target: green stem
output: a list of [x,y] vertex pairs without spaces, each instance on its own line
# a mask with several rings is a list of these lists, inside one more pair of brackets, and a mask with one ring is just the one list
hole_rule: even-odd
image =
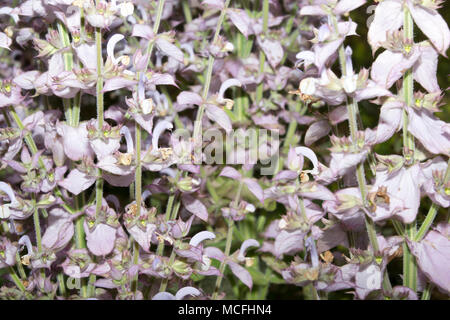
[[[168,283],[169,278],[167,277],[163,279],[160,286],[159,292],[164,292],[166,290]],[[171,254],[169,258],[169,262],[168,265],[172,265],[175,259],[176,255],[175,251],[173,248]]]
[[167,90],[167,88],[163,86],[161,86],[161,91],[166,97],[168,101],[169,106],[169,110],[170,112],[173,116],[176,129],[183,129],[184,127],[184,126],[180,119],[178,114],[173,108],[173,103],[169,93]]
[[[141,151],[141,136],[142,132],[141,128],[137,122],[135,125],[136,155],[136,160],[135,183],[135,189],[136,211],[137,216],[140,216],[141,212],[142,202],[142,174]],[[133,239],[133,262],[135,265],[138,264],[139,258],[139,245],[135,239]],[[131,282],[131,291],[136,292],[138,285],[138,278],[139,276],[137,272]]]
[[59,285],[58,284],[59,291],[61,296],[65,297],[66,296],[66,292],[65,283],[64,275],[63,273],[59,273],[57,274],[57,278]]
[[189,1],[187,0],[182,0],[182,7],[185,18],[187,23],[190,23],[192,20],[192,16],[189,5]]
[[14,267],[9,267],[9,273],[12,279],[15,284],[21,291],[25,293],[26,291],[26,289],[24,285],[18,276],[13,268]]
[[[217,278],[214,292],[212,296],[212,300],[216,300],[218,296],[219,290],[223,279],[226,262],[226,260],[228,257],[230,253],[232,241],[233,236],[234,222],[231,218],[227,220],[228,224],[228,230],[227,234],[225,250],[225,254],[226,258],[222,261],[219,268],[220,272],[220,274]],[[233,204],[236,208],[238,205],[241,194],[243,187],[243,183],[242,179],[239,183],[238,189],[234,200],[232,206]]]
[[228,229],[226,242],[225,253],[226,258],[221,263],[219,268],[220,272],[220,274],[217,278],[215,285],[215,289],[213,294],[212,296],[212,300],[217,300],[217,299],[223,278],[225,269],[226,261],[225,261],[229,255],[230,253],[232,241],[234,225],[234,221],[230,218],[228,221]]
[[[203,90],[202,97],[204,101],[207,99],[209,91],[212,75],[213,67],[215,59],[211,54],[208,60],[208,64],[206,72],[205,81]],[[199,108],[196,118],[193,135],[194,135],[194,140],[198,142],[199,137],[201,129],[201,120],[202,120],[205,108],[205,104],[202,104]],[[225,14],[231,0],[226,0],[224,6],[223,10],[222,10],[217,23],[215,33],[212,41],[213,45],[217,40],[219,36],[222,24],[224,20]]]
[[[139,261],[139,246],[138,242],[134,239],[133,240],[133,264],[137,265]],[[136,273],[136,274],[133,278],[131,284],[131,290],[134,292],[136,292],[138,285],[138,273]]]
[[[406,108],[403,109],[403,140],[404,156],[408,163],[414,161],[414,140],[412,136],[408,131],[408,118],[406,109],[410,107],[413,100],[413,79],[412,70],[410,69],[405,72],[403,79],[403,91]],[[403,285],[408,287],[417,292],[417,265],[414,257],[410,251],[406,241],[403,244],[404,253],[403,260]],[[404,17],[403,30],[404,40],[413,43],[413,23],[411,15],[406,5],[404,8]],[[413,223],[405,225],[405,233],[408,238],[412,240],[416,239],[416,220]]]
[[[85,236],[83,224],[84,224],[84,218],[85,217],[81,216],[76,219],[75,224],[75,245],[77,249],[87,248],[86,247]],[[88,290],[85,279],[80,279],[81,286],[80,289],[80,295],[83,299],[88,297]],[[78,196],[75,201],[76,201],[76,205],[77,209],[79,209],[78,200],[79,202]]]
[[398,235],[403,236],[405,235],[405,233],[403,225],[398,221],[393,219],[392,222],[393,226],[395,230]]
[[[178,214],[181,203],[179,200],[176,200],[170,218],[170,220],[173,220],[177,219]],[[159,292],[162,292],[166,290],[168,284],[169,278],[164,278],[161,283],[160,287]],[[173,246],[172,249],[171,254],[169,260],[169,265],[172,265],[175,259],[176,255],[175,249]]]
[[[24,138],[25,141],[28,147],[33,155],[37,153],[38,151],[37,147],[31,135],[31,133],[27,133]],[[20,118],[16,112],[14,106],[10,106],[10,114],[19,128],[22,132],[25,128]],[[38,161],[41,168],[45,170],[46,168],[44,163],[41,157],[39,157]]]
[[177,201],[176,199],[175,204],[173,208],[172,213],[170,217],[170,220],[174,220],[177,219],[180,206],[181,206],[181,203],[178,199]]
[[[266,36],[268,31],[268,22],[269,4],[269,0],[264,0],[263,3],[262,7],[263,21],[263,35]],[[264,71],[265,62],[265,58],[266,58],[263,50],[260,50],[259,55],[259,75],[262,75]],[[260,81],[262,82],[257,86],[256,97],[256,102],[257,104],[262,100],[264,87],[264,81]]]
[[[165,0],[161,0],[158,2],[157,13],[156,18],[153,27],[153,33],[156,35],[158,32],[161,20],[163,10],[165,2]],[[146,51],[147,57],[147,61],[146,65],[150,65],[149,64],[151,60],[151,56],[155,41],[150,41],[147,47]]]
[[72,124],[74,127],[78,127],[80,119],[81,103],[82,92],[81,91],[75,96],[74,101],[74,103],[72,111]]
[[428,283],[425,288],[422,294],[421,299],[422,300],[430,300],[431,296],[432,288],[433,290],[433,285],[430,283]]
[[102,130],[103,125],[104,121],[104,105],[103,84],[104,80],[103,79],[103,69],[102,46],[102,33],[100,28],[96,28],[95,33],[96,51],[97,57],[96,61],[97,65],[97,73],[96,96],[97,115],[98,129]]
[[[136,123],[135,129],[136,151],[136,162],[135,185],[135,196],[137,208],[137,215],[139,216],[140,214],[142,202],[141,198],[142,194],[142,176],[141,149],[142,131],[139,125]],[[158,32],[161,20],[161,18],[164,6],[165,0],[160,0],[158,3],[157,14],[153,28],[153,33],[156,35]],[[149,42],[146,52],[148,54],[146,66],[149,63],[153,48],[155,42]],[[138,80],[140,77],[140,73],[138,73]]]
[[[135,197],[137,209],[136,213],[139,217],[141,213],[142,201],[142,161],[141,157],[142,141],[142,130],[139,124],[137,122],[135,125],[136,155],[136,162],[135,181],[134,185],[135,193]],[[165,0],[160,0],[158,3],[156,19],[153,28],[153,33],[156,35],[158,32],[161,20],[163,10],[165,2]],[[139,258],[139,244],[134,240],[133,249],[133,263],[137,265]],[[149,42],[146,50],[147,58],[146,67],[149,63],[154,45],[154,41]],[[133,277],[131,285],[134,292],[137,290],[138,285],[138,273]],[[138,80],[140,77],[140,72],[138,72]]]
[[96,276],[95,274],[91,274],[88,279],[87,292],[87,297],[94,297],[95,295],[95,286]]
[[[175,194],[171,194],[169,197],[166,209],[165,215],[165,219],[166,223],[170,219],[173,206],[175,198]],[[164,248],[164,240],[163,240],[159,242],[156,253],[159,257],[160,256],[163,254]]]
[[[62,22],[58,22],[57,25],[63,47],[69,50],[68,52],[64,52],[63,55],[64,65],[65,71],[71,71],[73,68],[73,54],[71,50],[71,46],[69,34],[66,27]],[[64,107],[66,121],[69,125],[73,126],[73,110],[71,104],[71,99],[63,99],[63,103]]]
[[[289,123],[288,128],[285,139],[283,143],[283,145],[282,150],[284,154],[288,153],[289,149],[294,142],[293,140],[298,126],[298,122],[292,116],[292,120]],[[300,100],[299,99],[295,107],[290,110],[291,112],[295,112],[300,114],[302,116],[306,113],[307,109],[307,106],[303,104],[304,103]],[[278,157],[276,161],[277,161],[277,166],[276,164],[274,175],[278,173],[278,172],[282,170],[284,163],[284,158]]]
[[[31,134],[32,133],[27,133],[24,137],[25,142],[33,155],[35,155],[38,151],[37,147]],[[26,130],[20,118],[16,112],[14,106],[10,105],[10,114],[21,131]],[[55,188],[55,193],[63,202],[61,205],[69,212],[73,212],[73,209],[66,204],[61,192],[57,185]],[[47,170],[41,156],[38,156],[38,163],[42,170],[43,169],[46,174]],[[45,208],[41,209],[44,218],[48,216],[47,210]]]
[[309,283],[303,287],[303,293],[305,300],[320,300],[316,289],[313,284],[314,283]]
[[[354,99],[350,99],[350,103],[347,104],[347,109],[349,121],[349,126],[353,145],[356,146],[357,142],[357,130],[356,111],[358,107]],[[379,248],[378,242],[376,236],[376,232],[375,225],[372,219],[365,214],[365,222],[370,242],[374,252],[378,252]],[[357,166],[356,172],[359,189],[364,203],[366,202],[367,194],[367,187],[365,177],[364,166],[363,162]],[[342,73],[345,75],[345,68]]]
[[[357,116],[359,110],[357,102],[351,97],[350,101],[347,105],[347,110],[349,121],[349,126],[353,147],[357,148],[357,131],[358,133]],[[374,252],[375,253],[379,251],[379,246],[376,235],[376,229],[373,220],[365,213],[365,223],[370,243]],[[367,187],[365,177],[364,163],[360,163],[356,168],[356,172],[359,190],[364,204],[366,203],[367,195]],[[344,78],[346,75],[346,59],[345,55],[344,44],[339,47],[339,62],[341,70],[341,74]],[[383,282],[383,288],[387,291],[391,289],[391,285],[388,277],[384,275]],[[338,32],[336,16],[331,16],[332,20],[336,32]]]
[[[96,51],[97,57],[96,61],[97,65],[97,73],[96,96],[97,116],[98,130],[101,131],[103,127],[104,119],[104,107],[103,84],[103,69],[102,46],[102,33],[100,28],[96,28],[95,33]],[[101,209],[103,197],[103,181],[102,176],[101,169],[97,168],[97,173],[98,177],[97,177],[95,189],[96,189],[96,217],[98,217]]]
[[[417,291],[417,265],[414,257],[405,241],[403,244],[403,249],[404,253],[403,260],[403,285],[408,287],[412,289],[413,291]],[[416,230],[416,222],[409,224],[405,225],[405,229],[406,235],[409,239],[413,240],[415,236]]]
[[[312,282],[303,287],[303,293],[305,297],[305,300],[319,300],[319,296],[317,290]],[[306,213],[306,209],[304,203],[303,198],[299,197],[300,211],[305,223],[309,223],[309,220]]]
[[[408,117],[406,109],[410,107],[412,103],[413,99],[413,78],[412,69],[408,69],[405,73],[403,79],[403,92],[405,104],[407,108],[403,108],[403,145],[406,159],[414,160],[414,149],[415,149],[413,136],[408,132]],[[413,23],[411,15],[407,7],[405,5],[404,10],[404,33],[403,31],[404,40],[413,43]]]
[[35,208],[34,209],[33,218],[35,233],[38,251],[40,254],[42,251],[42,241],[40,223],[39,218],[39,214],[38,209],[36,205],[35,196],[33,195],[34,204]]
[[135,128],[136,151],[136,160],[135,183],[135,198],[137,207],[136,216],[140,216],[142,204],[142,174],[141,151],[141,139],[142,131],[140,126],[136,123]]
[[20,256],[18,250],[16,253],[16,263],[21,279],[25,280],[27,277],[21,261]]

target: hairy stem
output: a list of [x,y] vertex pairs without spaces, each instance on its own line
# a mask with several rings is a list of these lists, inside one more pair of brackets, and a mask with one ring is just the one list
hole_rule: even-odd
[[[170,220],[174,220],[177,219],[178,214],[181,203],[179,200],[180,199],[177,199],[173,208],[170,218]],[[159,292],[162,292],[166,290],[168,284],[169,278],[167,277],[162,280],[160,287]],[[171,256],[170,254],[169,261],[169,265],[172,265],[175,259],[176,255],[175,249],[176,248],[172,247]]]
[[[213,67],[215,59],[211,54],[208,60],[208,62],[202,96],[203,100],[207,99],[211,82]],[[193,135],[195,140],[198,143],[199,136],[201,132],[201,123],[203,116],[205,108],[205,104],[202,104],[199,108],[196,117]],[[213,45],[217,40],[219,36],[222,24],[224,20],[225,14],[231,0],[226,0],[224,5],[224,9],[222,10],[217,23],[214,36],[212,41]]]
[[[169,197],[166,209],[165,215],[165,219],[166,223],[170,219],[173,206],[175,198],[175,194],[171,194]],[[164,240],[161,240],[158,245],[157,250],[156,252],[158,256],[161,256],[163,254],[164,248]]]
[[21,291],[25,293],[26,291],[26,289],[24,285],[18,276],[12,266],[8,268],[9,272],[9,273],[12,279],[15,284]]
[[[102,130],[104,121],[104,107],[103,84],[103,69],[102,46],[102,34],[100,28],[95,28],[95,35],[96,49],[97,59],[96,58],[97,65],[97,74],[96,95],[97,117],[98,130]],[[97,169],[97,175],[98,175],[95,188],[96,192],[96,216],[97,218],[101,210],[103,195],[103,180],[101,176],[101,169]]]
[[[75,224],[75,245],[77,249],[81,249],[86,248],[85,235],[83,224],[84,224],[84,218],[85,217],[81,216],[76,219]],[[83,299],[88,297],[88,289],[86,283],[86,279],[81,278],[80,281],[81,286],[80,289],[80,295]],[[81,200],[77,196],[75,200],[76,202],[76,209],[79,209],[79,203],[77,203]]]
[[[217,278],[214,292],[212,296],[212,300],[216,300],[217,299],[221,284],[223,279],[226,262],[225,260],[229,256],[231,248],[232,240],[233,236],[234,222],[231,218],[227,220],[228,226],[228,230],[227,234],[225,250],[225,254],[226,258],[221,263],[219,268],[220,274]],[[238,189],[234,200],[232,206],[233,204],[236,208],[238,205],[241,194],[243,186],[243,182],[242,179],[239,183]]]
[[[64,67],[65,71],[71,71],[73,68],[73,54],[71,50],[71,46],[70,39],[68,31],[66,27],[62,22],[57,22],[57,26],[63,46],[68,51],[63,53]],[[64,98],[63,103],[66,121],[69,125],[73,126],[73,110],[71,104],[71,99]]]
[[217,278],[213,295],[212,296],[212,300],[217,300],[217,299],[221,285],[223,279],[226,262],[225,260],[229,256],[231,248],[232,240],[233,236],[234,222],[231,218],[228,221],[228,230],[227,234],[225,250],[225,254],[226,258],[222,261],[219,268],[220,274]]
[[[264,0],[263,3],[262,7],[263,21],[263,35],[267,35],[268,29],[268,24],[269,4],[269,0]],[[259,74],[262,75],[264,71],[265,59],[265,55],[263,50],[260,50],[259,55]],[[256,103],[258,104],[261,100],[263,96],[264,85],[264,81],[260,81],[262,82],[257,86],[256,97]]]
[[[142,129],[136,121],[135,126],[136,154],[136,162],[135,181],[134,186],[136,205],[137,206],[136,213],[139,217],[141,213],[142,201],[142,161],[141,156],[142,146]],[[158,2],[157,13],[156,18],[153,27],[153,33],[157,35],[159,28],[162,14],[165,2],[165,0],[161,0]],[[151,56],[153,49],[154,45],[154,41],[149,41],[146,51],[147,57],[146,67],[151,60]],[[134,240],[133,251],[134,249],[133,258],[133,263],[137,264],[139,257],[139,244]],[[131,287],[133,291],[137,291],[138,276],[138,272],[132,279]],[[140,73],[139,71],[136,78],[140,79]]]
[[430,283],[428,283],[425,288],[422,294],[421,299],[422,300],[430,300],[431,296],[432,288],[433,290],[433,285]]
[[192,20],[192,16],[189,5],[189,0],[182,0],[182,7],[185,18],[187,23],[190,23]]
[[[351,97],[350,100],[347,104],[347,110],[349,122],[349,128],[353,146],[357,147],[357,134],[358,130],[357,117],[359,110],[357,102]],[[370,243],[374,252],[374,253],[379,251],[379,245],[376,236],[376,229],[373,220],[365,213],[365,223]],[[367,193],[367,187],[365,177],[364,163],[363,162],[357,165],[356,172],[359,190],[364,204],[366,203]],[[338,56],[339,54],[339,62],[341,70],[341,74],[344,78],[346,75],[346,59],[345,55],[344,44],[339,47]],[[383,287],[386,291],[391,289],[391,285],[389,281],[389,277],[384,276],[383,281]],[[338,24],[335,16],[332,16],[332,20],[336,34],[338,31]]]
[[[404,156],[408,164],[414,162],[414,139],[408,131],[408,118],[406,109],[410,107],[413,100],[413,79],[412,70],[410,69],[405,72],[403,79],[403,91],[406,108],[403,109],[403,140]],[[417,265],[414,257],[410,251],[406,241],[403,244],[404,255],[403,260],[403,285],[408,287],[415,291],[417,290]],[[404,17],[403,30],[404,40],[413,43],[413,23],[411,15],[407,7],[404,5]],[[416,220],[413,223],[405,225],[405,232],[407,237],[413,241],[416,237],[417,230],[416,225]]]

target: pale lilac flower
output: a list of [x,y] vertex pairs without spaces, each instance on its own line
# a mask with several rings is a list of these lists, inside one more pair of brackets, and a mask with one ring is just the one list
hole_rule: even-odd
[[411,251],[417,259],[418,266],[426,276],[430,280],[446,293],[450,292],[450,280],[447,266],[448,266],[450,258],[449,253],[450,244],[449,235],[449,223],[442,223],[428,233],[422,241],[418,242],[408,240],[408,245],[411,249]]
[[373,184],[368,196],[371,207],[368,213],[374,221],[379,221],[394,217],[405,223],[410,223],[414,221],[418,212],[420,201],[420,186],[419,181],[420,168],[418,164],[408,167],[402,167],[397,171],[389,173],[388,170],[377,171],[375,183]]

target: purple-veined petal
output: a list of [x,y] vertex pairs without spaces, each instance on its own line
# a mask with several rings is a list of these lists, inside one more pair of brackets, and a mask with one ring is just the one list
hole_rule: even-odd
[[112,252],[114,245],[116,237],[116,229],[108,225],[101,223],[96,226],[94,230],[90,231],[85,221],[84,229],[86,234],[87,246],[90,252],[97,256],[104,256]]
[[386,41],[386,37],[388,33],[396,31],[402,26],[403,22],[404,15],[401,1],[391,0],[387,0],[379,3],[376,7],[374,15],[374,19],[370,25],[368,32],[368,41],[372,48],[372,52],[374,52]]
[[205,112],[209,119],[215,122],[225,130],[227,134],[231,132],[232,128],[232,124],[228,116],[225,111],[221,108],[211,104],[207,104],[205,110]]
[[450,135],[448,129],[450,125],[434,116],[430,111],[421,109],[420,111],[413,108],[408,108],[408,115],[409,120],[408,127],[408,131],[412,133],[422,144],[429,152],[436,154],[441,154],[448,155],[450,152]]
[[199,218],[204,221],[208,221],[208,213],[207,209],[203,203],[199,200],[187,194],[183,194],[182,197],[182,201],[185,208],[191,213]]
[[235,169],[229,166],[224,167],[219,175],[220,176],[222,176],[230,178],[236,180],[240,180],[242,177],[242,175]]
[[402,77],[404,72],[413,66],[415,62],[416,62],[420,55],[419,51],[413,48],[413,52],[410,57],[405,57],[402,53],[398,52],[392,52],[387,50],[380,54],[372,64],[371,77],[376,83],[384,88],[389,89],[396,81]]
[[209,257],[220,261],[224,261],[226,257],[224,253],[218,248],[214,247],[208,247],[204,249],[204,254]]
[[431,230],[422,241],[418,242],[408,241],[408,244],[413,254],[417,258],[417,262],[420,269],[429,279],[447,293],[450,292],[450,274],[448,271],[448,267],[450,263],[450,245],[449,234],[442,233],[437,230]]
[[300,15],[304,15],[321,16],[327,15],[327,12],[319,5],[306,5],[308,6],[303,6],[300,11]]
[[252,278],[249,272],[243,267],[236,263],[232,261],[228,261],[227,263],[234,275],[240,279],[247,287],[251,289],[253,284]]
[[0,48],[4,48],[10,50],[9,47],[12,43],[12,39],[5,34],[6,33],[0,32]]
[[284,171],[280,171],[273,179],[274,181],[285,180],[292,180],[298,178],[298,173],[294,171],[288,170],[282,170]]
[[154,38],[154,34],[152,28],[148,25],[139,24],[135,24],[133,25],[132,36],[146,38],[144,39],[151,40]]
[[82,172],[77,169],[73,169],[66,178],[58,183],[58,185],[66,189],[75,195],[77,195],[88,188],[95,183],[97,177],[93,176],[89,176]]
[[360,270],[356,273],[355,278],[355,285],[356,293],[359,299],[365,299],[366,297],[371,291],[380,289],[382,280],[382,273],[380,267],[374,263],[367,266],[360,266]]
[[175,296],[170,293],[166,292],[160,292],[153,296],[152,300],[176,300]]
[[180,62],[184,62],[184,55],[182,51],[176,46],[169,41],[161,37],[157,37],[156,44],[159,50],[165,54],[175,59]]
[[242,34],[248,39],[248,35],[253,33],[252,24],[253,23],[251,19],[248,15],[245,10],[239,9],[238,9],[231,8],[227,9],[227,14],[231,21]]
[[259,186],[258,182],[253,179],[249,178],[244,178],[243,181],[246,185],[250,192],[262,203],[264,202],[264,192],[260,185]]
[[331,129],[331,127],[329,124],[328,120],[322,120],[314,123],[310,126],[305,134],[305,146],[309,146],[329,133]]
[[107,92],[117,90],[123,88],[131,88],[137,84],[137,81],[132,79],[128,79],[123,77],[117,76],[119,77],[114,77],[106,80],[103,88],[103,92]]
[[342,15],[356,9],[357,8],[365,4],[367,0],[342,0],[337,3],[337,4],[334,9],[334,12],[339,15]]
[[300,230],[293,231],[291,232],[286,230],[282,230],[278,234],[275,239],[274,246],[274,250],[278,258],[284,254],[288,254],[291,255],[303,249],[303,240],[305,233]]
[[445,20],[442,17],[437,11],[429,8],[425,8],[419,5],[412,5],[410,1],[408,1],[407,4],[411,14],[414,21],[424,34],[428,37],[431,42],[442,55],[446,56],[445,53],[449,47],[450,41],[450,31]]
[[426,41],[419,44],[420,56],[416,63],[414,64],[413,69],[413,75],[414,79],[418,82],[429,92],[439,92],[440,90],[437,80],[437,76],[438,54],[434,48],[430,44]]
[[369,143],[378,144],[384,142],[391,138],[394,134],[394,133],[400,129],[402,124],[403,102],[395,100],[387,100],[383,105],[380,110],[379,123],[376,130],[376,134],[375,141]]
[[177,97],[177,103],[181,105],[187,104],[191,104],[198,105],[198,106],[202,104],[203,100],[199,94],[192,92],[186,91],[182,91]]
[[267,57],[269,64],[273,67],[271,68],[276,68],[283,58],[284,52],[283,48],[278,40],[273,40],[268,38],[264,38],[263,41],[259,36],[257,39],[259,45],[262,49]]
[[201,292],[197,289],[193,287],[184,287],[180,289],[179,289],[176,294],[176,296],[175,294],[176,300],[181,300],[185,298],[187,296],[197,296],[201,295]]

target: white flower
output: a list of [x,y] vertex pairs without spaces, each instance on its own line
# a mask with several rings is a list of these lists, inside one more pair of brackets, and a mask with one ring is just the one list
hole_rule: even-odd
[[300,89],[301,93],[308,95],[314,95],[314,94],[316,90],[316,82],[317,80],[313,78],[304,78],[300,83]]
[[134,11],[134,7],[133,3],[129,2],[126,2],[119,4],[120,14],[123,17],[127,17],[133,14]]

